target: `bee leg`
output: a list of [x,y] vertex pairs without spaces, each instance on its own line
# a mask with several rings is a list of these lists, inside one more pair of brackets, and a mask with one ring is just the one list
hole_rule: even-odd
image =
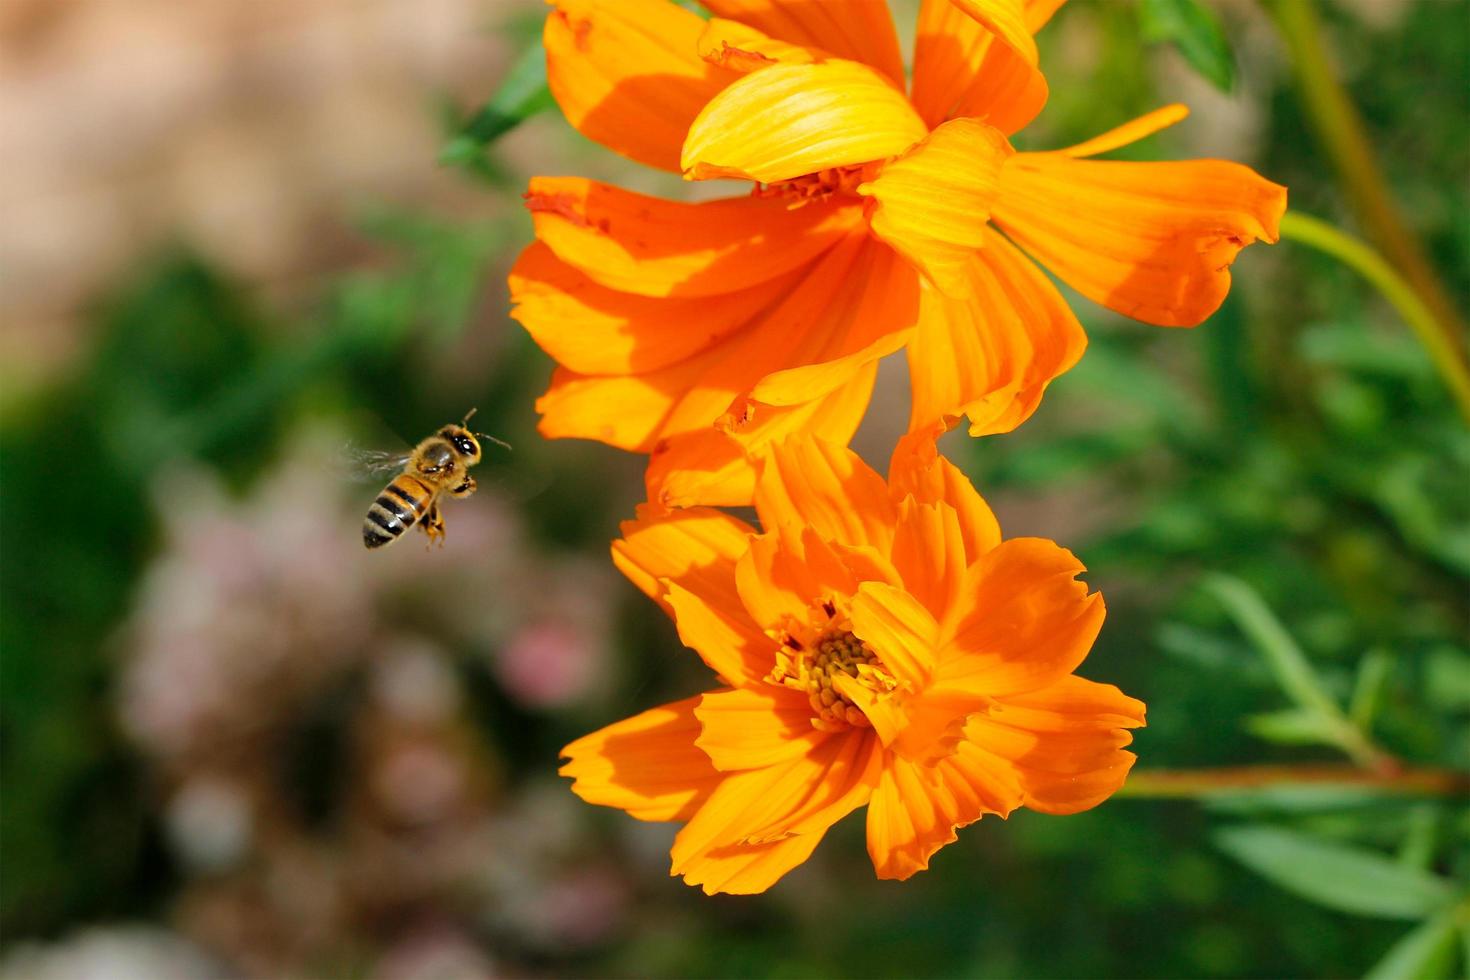
[[442,548],[445,536],[445,525],[436,501],[421,520],[420,524],[431,545],[437,541]]
[[450,495],[457,498],[463,498],[471,495],[477,490],[477,481],[471,476],[466,475],[463,481],[449,490]]

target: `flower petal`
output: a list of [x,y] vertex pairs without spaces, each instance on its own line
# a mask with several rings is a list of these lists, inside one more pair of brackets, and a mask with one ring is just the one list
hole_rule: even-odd
[[[676,837],[671,853],[671,874],[684,875],[687,882],[703,884],[707,892],[729,890],[718,873],[720,859],[734,856],[724,849],[820,835],[837,820],[866,802],[877,774],[870,760],[874,752],[872,737],[855,733],[822,741],[806,755],[782,764],[727,775]],[[781,868],[763,887],[767,887],[791,866]]]
[[655,449],[645,476],[648,498],[670,508],[706,504],[714,506],[743,506],[751,503],[755,491],[756,465],[752,460],[764,453],[771,442],[796,431],[814,431],[845,444],[857,430],[867,407],[876,375],[877,361],[870,361],[857,368],[851,379],[817,401],[789,407],[771,406],[745,401],[738,421],[672,438]]
[[802,64],[828,59],[830,55],[817,49],[775,39],[755,28],[733,20],[715,17],[707,23],[698,41],[698,50],[701,58],[710,63],[742,74],[777,64]]
[[749,548],[736,564],[736,586],[742,602],[754,621],[772,634],[788,629],[791,624],[805,622],[811,609],[824,600],[844,599],[855,592],[859,583],[851,569],[817,532],[799,528],[788,534],[769,532],[751,539]]
[[943,293],[969,296],[972,277],[969,271],[969,258],[986,243],[986,230],[1003,163],[1013,152],[1001,131],[974,119],[955,119],[940,126],[902,156],[885,164],[875,179],[858,187],[859,193],[872,197],[875,203],[869,223],[874,235],[891,245]]
[[792,689],[768,684],[747,689],[711,692],[703,695],[695,712],[702,728],[696,743],[718,770],[731,771],[767,768],[805,755],[831,735],[812,726],[813,711],[806,696]]
[[885,481],[845,445],[831,443],[802,433],[775,444],[763,460],[754,502],[763,529],[770,531],[788,527],[798,531],[807,527],[823,538],[853,546],[871,544],[886,552],[896,515]]
[[1011,431],[1035,411],[1048,384],[1077,363],[1087,343],[1086,334],[1065,300],[1042,271],[1000,235],[987,228],[985,235],[986,247],[968,258],[962,272],[969,278],[969,299],[960,300],[931,289],[922,294],[919,327],[906,349],[912,390],[910,428],[911,432],[962,415],[969,418],[971,436]]
[[1286,204],[1286,190],[1238,164],[1215,160],[1144,163],[1076,159],[1060,153],[1013,155],[1003,169],[1001,190],[992,218],[1033,257],[1087,297],[1122,314],[1162,326],[1197,325],[1217,309],[1230,288],[1229,267],[1240,250],[1260,238],[1274,243]]
[[806,265],[853,231],[861,219],[860,208],[835,202],[815,202],[790,210],[782,199],[745,196],[697,203],[674,202],[575,177],[534,177],[525,196],[538,237],[560,258],[603,287],[640,295],[697,297],[732,293],[779,278]]
[[939,626],[931,612],[917,599],[904,590],[882,582],[861,583],[851,603],[850,612],[853,633],[878,655],[884,664],[900,682],[915,690],[925,684],[934,665]]
[[701,726],[693,713],[701,698],[695,697],[657,707],[602,729],[565,746],[560,755],[570,760],[561,767],[560,774],[573,779],[572,791],[589,803],[623,809],[636,819],[658,821],[687,820],[712,793],[722,776],[695,745]]
[[[964,531],[957,510],[945,502],[923,503],[908,497],[900,505],[891,554],[893,564],[900,574],[905,590],[936,616],[943,616],[957,601],[964,582],[964,572],[971,562],[967,557]],[[938,637],[930,637],[931,644]]]
[[508,277],[513,318],[520,322],[540,347],[568,370],[582,374],[635,374],[656,370],[693,357],[747,324],[792,290],[804,269],[734,292],[712,296],[655,298],[606,288],[559,258],[543,242],[536,242],[523,251]]
[[973,716],[964,728],[968,740],[986,751],[1013,764],[1026,795],[1025,805],[1042,812],[1065,814],[1088,809],[1103,801],[1123,784],[1136,756],[1122,748],[1132,741],[1126,729],[1144,725],[1144,705],[1113,687],[1070,676],[1042,689],[999,701],[983,715]]
[[890,491],[897,500],[910,495],[921,504],[946,503],[955,510],[965,548],[965,567],[969,567],[1001,542],[1001,531],[994,514],[963,472],[938,453],[935,430],[912,432],[901,439],[890,462],[889,477]]
[[1039,113],[1048,96],[1047,84],[1038,67],[1038,56],[1029,21],[1044,20],[1041,4],[1023,4],[1021,0],[923,0],[920,10],[914,63],[913,104],[930,128],[955,117],[977,117],[1008,135],[1021,129]]
[[832,168],[860,165],[900,154],[924,137],[927,130],[902,93],[880,74],[857,62],[837,60],[816,64],[777,65],[745,75],[709,102],[690,126],[680,161],[686,178],[742,177],[761,182],[778,182]]
[[806,861],[824,836],[823,832],[788,837],[774,842],[758,844],[731,844],[712,848],[687,861],[683,873],[685,883],[692,886],[700,886],[706,895],[723,894],[746,895],[763,893],[788,873]]
[[884,759],[882,775],[869,803],[867,818],[868,850],[879,878],[903,880],[928,867],[928,861],[937,850],[956,839],[956,830],[991,812],[1004,816],[1020,804],[1022,795],[1013,773],[1003,765],[968,747],[933,766],[918,765],[890,751]]
[[732,613],[742,609],[734,588],[734,565],[743,554],[755,529],[728,514],[708,508],[692,508],[661,514],[645,505],[639,507],[636,519],[621,523],[622,538],[611,543],[612,563],[638,588],[661,604],[670,617],[675,612],[664,596],[670,581],[700,596],[704,602],[719,604]]
[[675,621],[681,642],[700,655],[701,659],[726,683],[736,687],[759,685],[774,665],[773,641],[752,621],[738,601],[732,604],[728,595],[723,591],[708,598],[665,579],[665,599]]
[[1086,585],[1074,578],[1085,569],[1072,553],[1045,539],[1017,538],[1004,541],[968,570],[961,601],[942,622],[941,651],[929,694],[970,694],[992,698],[1032,691],[1052,684],[1071,673],[1085,658],[1100,628],[1106,611],[1100,593],[1088,594]]
[[584,135],[631,159],[665,170],[678,171],[679,151],[690,123],[711,98],[738,76],[699,59],[695,45],[705,23],[696,15],[667,0],[554,0],[556,9],[547,16],[543,32],[549,88],[568,121]]
[[760,30],[771,37],[806,47],[822,49],[836,56],[866,63],[900,84],[904,81],[903,61],[894,24],[885,0],[847,0],[839,5],[808,0],[706,0],[704,5],[718,16],[733,19]]
[[1079,158],[1094,156],[1134,143],[1183,120],[1190,114],[1186,105],[1176,103],[1162,107],[1081,143],[1056,151],[1067,156]]

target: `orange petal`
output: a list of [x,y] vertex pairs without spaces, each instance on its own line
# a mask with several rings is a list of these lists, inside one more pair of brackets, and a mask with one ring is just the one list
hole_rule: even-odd
[[808,404],[788,407],[769,406],[748,402],[744,405],[743,420],[738,426],[694,432],[669,439],[652,457],[645,477],[649,499],[671,508],[704,504],[715,506],[741,506],[751,504],[755,487],[756,468],[752,458],[759,458],[771,442],[795,431],[821,432],[824,437],[845,444],[857,429],[867,407],[876,375],[877,361],[871,361],[857,368],[851,379],[824,397]]
[[1123,749],[1132,739],[1126,730],[1144,724],[1144,704],[1121,693],[1116,687],[1069,676],[1047,687],[998,702],[985,714],[972,717],[964,729],[968,741],[1014,766],[1029,807],[1048,813],[1075,813],[1101,803],[1121,786],[1136,757]]
[[791,621],[804,622],[809,611],[822,601],[851,595],[860,584],[851,569],[815,531],[797,528],[792,534],[766,533],[751,539],[749,548],[736,564],[736,588],[752,619],[764,629],[773,633],[786,629]]
[[711,848],[687,862],[683,874],[685,883],[692,886],[700,886],[706,895],[723,894],[746,895],[763,893],[788,873],[806,861],[824,836],[824,832],[791,836],[768,844],[734,844]]
[[638,295],[700,297],[736,292],[781,277],[809,263],[857,228],[861,209],[835,202],[815,202],[791,210],[779,199],[747,196],[696,203],[668,201],[581,178],[535,177],[525,197],[539,239],[562,259],[602,286]]
[[942,623],[941,652],[931,688],[933,692],[950,691],[996,697],[1027,692],[1052,684],[1071,673],[1086,656],[1102,624],[1105,610],[1101,594],[1088,594],[1086,585],[1074,578],[1085,569],[1073,554],[1048,540],[1018,537],[1001,543],[967,571],[961,602]]
[[782,296],[788,294],[804,271],[800,269],[740,291],[713,296],[656,298],[613,290],[601,285],[558,258],[543,242],[536,242],[523,251],[508,277],[513,318],[520,322],[540,347],[564,367],[580,374],[619,374],[642,373],[664,368],[699,353],[750,322]]
[[569,122],[584,135],[631,159],[662,169],[678,171],[679,151],[690,123],[711,98],[738,76],[699,59],[696,45],[705,23],[696,15],[667,0],[554,0],[556,9],[547,17],[543,33],[549,88]]
[[882,582],[863,582],[852,600],[850,610],[853,633],[874,651],[899,681],[917,690],[927,681],[934,664],[938,625],[930,611],[917,599],[904,590]]
[[1047,23],[1066,0],[1025,0],[1025,6],[1024,17],[1027,30],[1034,36]]
[[879,878],[903,880],[926,868],[934,852],[956,839],[956,828],[972,823],[988,812],[1006,815],[1020,803],[1022,793],[1008,768],[967,747],[952,757],[931,767],[918,765],[891,752],[885,757],[883,773],[869,803],[867,818],[868,850]]
[[956,602],[963,583],[965,570],[972,561],[968,559],[964,533],[958,512],[946,502],[924,503],[909,497],[901,503],[891,553],[892,562],[900,575],[907,591],[937,616],[943,616]]
[[738,601],[732,604],[724,590],[708,597],[691,591],[666,579],[665,601],[671,609],[682,642],[700,655],[701,659],[727,683],[738,687],[760,684],[775,665],[774,642],[757,627]]
[[1023,4],[1021,0],[923,0],[920,10],[914,63],[913,104],[931,128],[955,117],[972,117],[985,121],[1007,135],[1020,130],[1038,114],[1047,100],[1048,88],[1038,66],[1037,52],[1028,21],[1042,17],[1042,7]]
[[1001,191],[992,218],[1033,257],[1087,297],[1118,312],[1159,326],[1197,325],[1217,309],[1230,288],[1229,267],[1240,250],[1260,238],[1274,243],[1286,204],[1286,190],[1238,164],[1214,160],[1146,163],[1082,160],[1054,152],[1011,156],[1003,170]]
[[704,693],[695,711],[703,729],[696,742],[718,770],[729,771],[760,769],[786,762],[805,755],[831,735],[812,727],[813,711],[806,697],[793,689],[766,684],[746,689]]
[[775,39],[748,25],[732,20],[716,17],[707,23],[698,41],[698,50],[701,58],[710,63],[742,74],[777,64],[803,64],[827,59],[831,56],[819,50]]
[[875,200],[869,223],[875,235],[895,248],[943,292],[964,297],[970,293],[969,259],[983,244],[1003,162],[1013,151],[1004,136],[997,129],[973,119],[955,119],[940,126],[902,156],[884,165],[877,178],[858,187],[859,192]]
[[690,126],[680,161],[686,178],[741,177],[763,182],[778,182],[832,168],[855,166],[901,154],[925,136],[927,130],[902,93],[882,76],[856,61],[835,60],[818,64],[777,65],[743,76],[710,102]]
[[822,49],[836,56],[866,63],[900,84],[904,81],[903,61],[894,24],[885,0],[844,0],[842,4],[815,3],[810,0],[708,0],[704,5],[718,16],[733,19],[760,30],[771,37],[809,48]]
[[1102,154],[1140,140],[1187,118],[1189,111],[1185,105],[1176,103],[1164,106],[1118,127],[1078,144],[1056,151],[1067,156],[1079,158]]
[[986,247],[969,257],[962,272],[969,277],[970,298],[962,300],[926,289],[921,300],[920,324],[907,348],[912,393],[910,430],[921,429],[962,415],[968,417],[970,434],[975,436],[1012,431],[1035,411],[1048,384],[1078,362],[1086,345],[1086,334],[1063,297],[1042,271],[999,234],[985,230]]
[[[837,820],[867,801],[876,772],[866,759],[872,755],[871,737],[853,733],[823,741],[806,755],[776,766],[728,774],[676,837],[672,851],[672,874],[683,874],[688,882],[702,884],[707,892],[730,890],[717,872],[726,848],[773,843],[780,840],[820,835]],[[790,867],[785,867],[755,891],[767,887]]]
[[656,601],[672,616],[674,608],[665,600],[666,582],[672,582],[702,597],[707,603],[720,603],[731,613],[741,608],[734,586],[734,565],[745,551],[754,528],[725,513],[707,508],[692,508],[670,513],[657,513],[645,505],[638,508],[636,519],[621,523],[622,538],[611,543],[612,563],[637,587]]
[[968,567],[1001,542],[1001,531],[994,514],[964,473],[938,453],[933,431],[915,431],[901,439],[893,455],[889,471],[890,490],[897,500],[910,495],[920,504],[946,503],[955,510],[965,551],[964,566]]
[[779,442],[764,458],[754,500],[763,530],[770,531],[785,527],[794,529],[809,528],[825,539],[851,545],[873,544],[885,552],[891,540],[896,513],[884,480],[850,449],[802,433]]
[[655,708],[601,729],[566,746],[560,754],[568,759],[559,773],[573,779],[572,791],[589,803],[623,809],[636,819],[658,821],[687,820],[710,795],[722,777],[695,743],[701,729],[693,711],[701,699],[696,697]]

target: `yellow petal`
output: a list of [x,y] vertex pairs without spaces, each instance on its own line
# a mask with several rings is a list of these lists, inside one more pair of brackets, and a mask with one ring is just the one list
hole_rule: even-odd
[[754,28],[736,21],[715,17],[708,22],[698,41],[698,52],[702,59],[719,67],[744,74],[777,64],[801,64],[830,59],[830,55],[811,48],[774,39]]
[[844,0],[840,3],[816,2],[809,0],[708,0],[704,5],[720,17],[736,20],[775,38],[808,48],[825,50],[835,56],[865,63],[877,69],[900,85],[904,80],[903,61],[895,28],[886,0]]
[[1105,153],[1140,140],[1187,118],[1189,111],[1186,105],[1175,103],[1160,108],[1083,142],[1055,152],[1072,157],[1081,158]]
[[902,156],[884,165],[877,178],[857,189],[876,201],[869,223],[875,235],[890,244],[945,294],[967,296],[972,288],[967,259],[985,243],[985,234],[1003,163],[1012,153],[1009,143],[997,129],[972,119],[958,119],[945,123]]
[[902,93],[872,69],[855,62],[836,60],[818,64],[778,65],[745,75],[709,102],[690,126],[682,151],[681,166],[686,178],[741,177],[763,182],[777,182],[832,168],[860,165],[900,154],[924,137],[926,129]]

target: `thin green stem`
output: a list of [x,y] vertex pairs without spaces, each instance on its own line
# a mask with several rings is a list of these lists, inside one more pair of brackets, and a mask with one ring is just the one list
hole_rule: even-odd
[[1262,0],[1273,14],[1280,34],[1288,50],[1299,84],[1298,90],[1311,125],[1340,178],[1356,216],[1368,237],[1403,276],[1428,310],[1443,343],[1460,350],[1467,329],[1415,236],[1409,231],[1389,193],[1362,119],[1331,65],[1315,0]]
[[1430,356],[1466,420],[1470,423],[1470,368],[1459,345],[1407,281],[1382,257],[1365,243],[1321,220],[1298,212],[1288,212],[1281,220],[1281,237],[1315,248],[1337,259],[1357,271],[1387,299],[1411,327]]
[[1160,799],[1196,799],[1271,788],[1311,786],[1356,789],[1388,795],[1452,798],[1470,798],[1470,774],[1451,770],[1427,768],[1396,768],[1384,771],[1372,771],[1354,767],[1329,765],[1281,766],[1263,765],[1193,770],[1134,770],[1117,795],[1121,797]]

